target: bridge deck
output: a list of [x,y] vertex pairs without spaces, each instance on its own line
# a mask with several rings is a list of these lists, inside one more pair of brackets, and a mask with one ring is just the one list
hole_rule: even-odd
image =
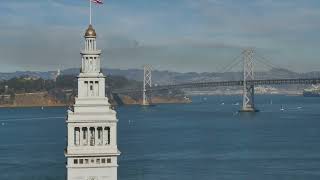
[[[244,82],[243,80],[241,81],[223,81],[209,82],[189,83],[171,85],[155,86],[148,90],[155,91],[173,89],[197,88],[213,87],[232,86],[243,86]],[[273,79],[259,80],[247,81],[248,84],[259,85],[280,85],[301,84],[320,84],[320,78],[315,78],[317,79]],[[141,89],[120,89],[112,91],[114,93],[119,93],[117,94],[132,92],[140,92],[143,90]]]

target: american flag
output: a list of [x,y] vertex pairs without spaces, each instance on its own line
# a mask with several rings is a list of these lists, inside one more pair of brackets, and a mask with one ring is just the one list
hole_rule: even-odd
[[94,3],[99,4],[103,4],[103,0],[90,0]]

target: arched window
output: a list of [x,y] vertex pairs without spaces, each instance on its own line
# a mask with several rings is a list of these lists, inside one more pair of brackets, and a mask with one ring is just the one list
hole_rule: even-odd
[[[94,96],[99,96],[99,82],[97,81],[95,81],[94,86]],[[102,127],[101,128],[103,131]]]
[[94,127],[90,127],[90,146],[95,146],[95,128]]
[[101,145],[103,144],[103,128],[102,127],[98,127],[97,129],[98,133],[98,144]]
[[88,143],[88,128],[87,127],[83,127],[82,130],[83,136],[82,137],[83,141],[83,145],[87,145]]
[[106,136],[105,139],[105,143],[106,145],[110,145],[110,127],[105,127],[105,130],[104,128]]
[[74,145],[80,145],[80,128],[79,127],[75,127],[74,130]]
[[92,81],[90,81],[90,87],[89,85],[90,90],[89,88],[90,91],[89,96],[94,96],[94,82]]

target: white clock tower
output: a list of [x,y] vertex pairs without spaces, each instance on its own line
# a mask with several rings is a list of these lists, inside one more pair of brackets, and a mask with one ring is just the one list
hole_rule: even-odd
[[67,159],[67,180],[117,180],[117,169],[118,165],[117,161],[117,157],[120,153],[117,147],[117,122],[116,113],[111,107],[107,97],[105,95],[105,76],[102,74],[100,64],[101,66],[101,50],[98,50],[96,44],[96,33],[91,24],[89,26],[84,36],[85,38],[85,48],[81,51],[82,63],[81,72],[78,77],[78,95],[75,100],[75,103],[72,109],[68,110],[67,125],[68,136],[67,141],[67,147],[65,151],[65,155]]

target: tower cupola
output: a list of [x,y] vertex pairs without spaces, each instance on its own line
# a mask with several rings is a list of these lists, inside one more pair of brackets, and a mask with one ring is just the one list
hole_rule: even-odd
[[88,38],[95,38],[96,36],[96,32],[92,25],[90,24],[85,33],[85,37]]
[[88,28],[87,28],[84,36],[85,40],[85,50],[86,52],[90,52],[97,51],[96,46],[97,45],[96,42],[96,32],[92,25],[90,24]]

